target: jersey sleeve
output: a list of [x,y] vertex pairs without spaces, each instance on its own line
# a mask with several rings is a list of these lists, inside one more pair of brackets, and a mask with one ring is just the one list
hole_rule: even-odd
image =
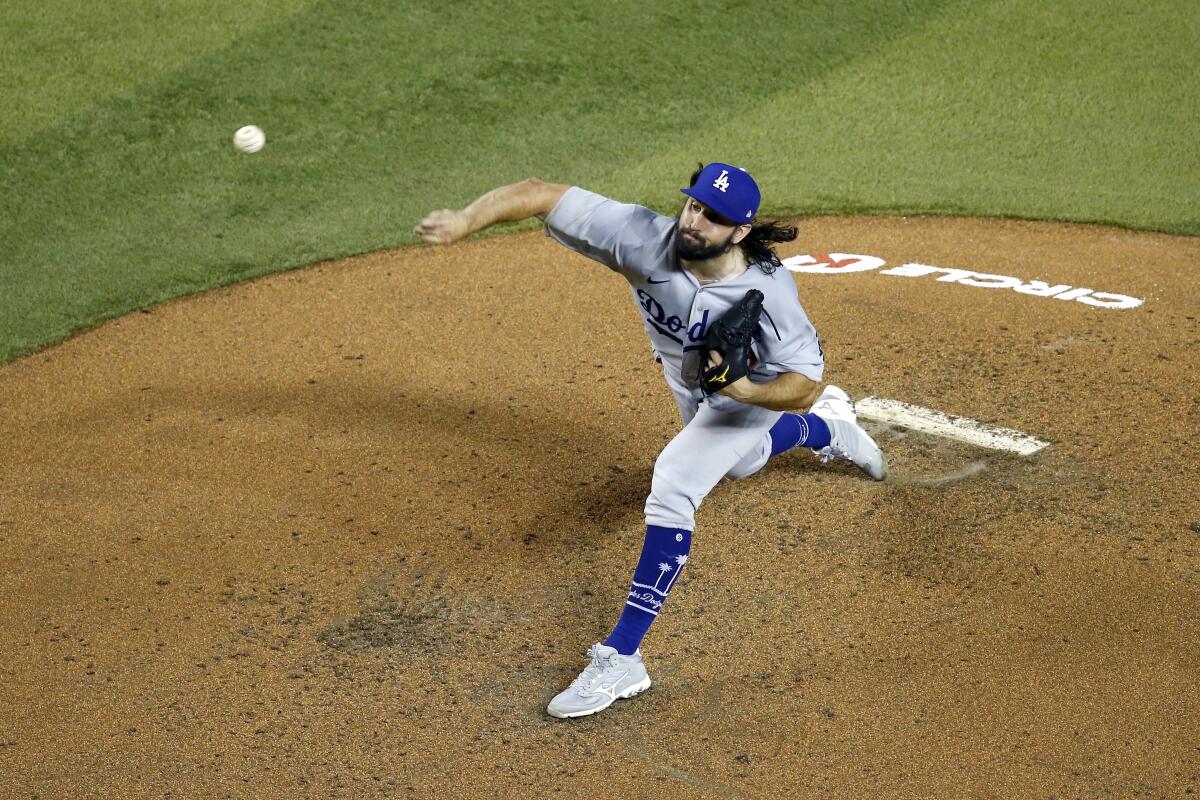
[[801,305],[791,273],[780,269],[775,278],[785,278],[786,287],[780,287],[781,291],[774,292],[764,305],[764,312],[759,325],[763,335],[759,343],[759,368],[775,373],[796,372],[816,382],[822,381],[824,368],[824,353],[816,331]]
[[673,221],[642,206],[620,203],[578,187],[571,187],[561,198],[544,220],[547,235],[569,248],[629,277],[648,276],[663,258]]

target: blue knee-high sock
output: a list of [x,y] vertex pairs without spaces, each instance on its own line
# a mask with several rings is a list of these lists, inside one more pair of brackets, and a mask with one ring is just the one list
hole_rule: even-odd
[[817,450],[828,446],[832,440],[827,424],[816,414],[808,413],[801,415],[784,413],[769,431],[772,442],[772,457],[801,445]]
[[621,655],[630,655],[634,653],[663,605],[687,560],[692,538],[692,531],[648,525],[641,554],[624,608],[612,632],[603,644],[616,648]]

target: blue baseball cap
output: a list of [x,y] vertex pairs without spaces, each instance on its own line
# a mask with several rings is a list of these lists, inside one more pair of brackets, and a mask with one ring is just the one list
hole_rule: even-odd
[[750,223],[756,215],[761,199],[760,190],[751,175],[742,168],[722,163],[711,163],[704,167],[692,186],[681,191],[737,225]]

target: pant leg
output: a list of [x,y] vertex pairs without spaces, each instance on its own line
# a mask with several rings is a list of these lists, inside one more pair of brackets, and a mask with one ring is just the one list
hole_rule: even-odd
[[685,391],[680,391],[670,386],[680,414],[682,424],[685,426],[690,423],[697,413],[698,407],[698,403]]
[[761,469],[771,457],[772,451],[772,444],[770,432],[763,434],[758,444],[754,447],[729,471],[728,476],[737,479],[749,477]]
[[781,412],[738,403],[719,411],[706,402],[700,405],[694,416],[663,450],[655,463],[651,491],[645,506],[646,524],[694,531],[695,514],[703,500],[718,482],[744,461],[754,466],[760,456],[762,444]]

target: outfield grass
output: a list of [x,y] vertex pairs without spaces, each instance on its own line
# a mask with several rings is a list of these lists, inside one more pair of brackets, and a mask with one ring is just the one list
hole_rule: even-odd
[[[765,212],[941,212],[1094,221],[1200,235],[1200,77],[1193,54],[1200,39],[1200,12],[1194,0],[1035,2],[1031,0],[771,4],[686,2],[584,4],[569,12],[558,2],[381,3],[280,0],[239,5],[181,0],[151,4],[9,0],[15,25],[0,27],[0,76],[12,109],[0,122],[0,361],[30,351],[90,324],[171,297],[318,260],[412,242],[408,230],[428,208],[462,204],[495,185],[535,174],[673,210],[679,185],[698,160],[732,160],[751,168],[765,188]],[[267,131],[267,149],[248,158],[232,151],[229,136],[250,121]]]
[[99,3],[92,0],[6,0],[0,30],[0,87],[6,108],[0,122],[0,146],[55,127],[79,110],[99,104],[120,93],[135,89],[169,72],[186,68],[195,58],[224,47],[278,19],[285,18],[313,4],[307,0],[274,0],[252,3],[237,0],[107,0]]

